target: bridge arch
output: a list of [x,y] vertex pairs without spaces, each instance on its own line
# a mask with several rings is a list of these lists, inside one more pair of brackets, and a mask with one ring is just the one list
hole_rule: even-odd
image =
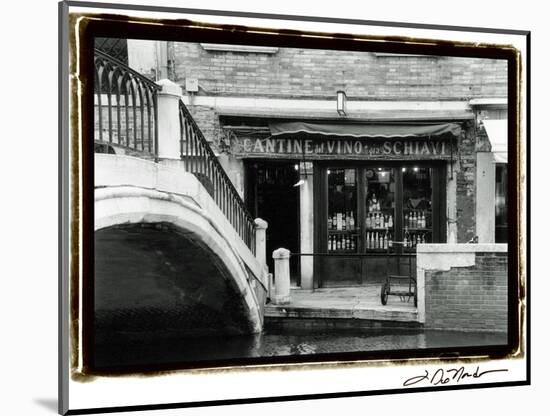
[[[135,186],[122,185],[95,188],[95,243],[96,294],[95,305],[98,322],[111,328],[126,330],[134,328],[129,315],[141,321],[144,315],[148,321],[159,322],[161,327],[166,320],[157,319],[163,302],[166,308],[177,305],[186,307],[175,307],[167,315],[172,322],[179,322],[187,335],[215,333],[256,333],[261,331],[263,299],[258,299],[254,289],[258,282],[243,261],[230,239],[208,213],[191,197]],[[188,310],[186,302],[198,301],[201,307],[194,306],[196,311],[210,310],[210,317],[221,320],[204,326],[202,319],[207,313],[175,317],[179,311]],[[132,267],[132,252],[142,260],[149,256],[148,261],[138,261],[139,271]],[[153,282],[135,277],[143,274],[157,280],[158,285],[150,291]],[[206,285],[210,285],[214,293],[209,294]],[[156,277],[155,272],[165,275]],[[156,293],[160,298],[153,299]],[[118,259],[116,253],[122,254]]]

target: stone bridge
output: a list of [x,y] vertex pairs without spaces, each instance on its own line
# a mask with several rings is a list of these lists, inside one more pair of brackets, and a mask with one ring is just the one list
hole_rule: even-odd
[[175,335],[188,336],[256,333],[261,331],[267,286],[267,269],[265,265],[265,222],[256,219],[256,257],[243,241],[202,184],[177,161],[155,162],[129,156],[110,154],[95,154],[95,275],[94,284],[96,345],[104,341],[113,344],[113,338],[122,333],[141,341],[143,334],[158,339]]

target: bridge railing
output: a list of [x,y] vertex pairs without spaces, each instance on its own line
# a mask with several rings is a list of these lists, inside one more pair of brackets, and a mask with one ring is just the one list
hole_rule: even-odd
[[[158,110],[159,91],[163,88],[127,66],[123,63],[96,49],[94,55],[95,81],[94,86],[94,139],[97,144],[116,145],[140,154],[153,156],[156,161],[159,155]],[[225,216],[254,255],[256,251],[255,224],[244,203],[186,106],[180,99],[178,114],[174,113],[173,117],[179,117],[180,131],[180,157],[187,171],[195,175],[207,190]]]
[[157,122],[158,118],[157,93],[161,88],[154,82],[135,71],[116,59],[96,49],[94,53],[94,139],[96,143],[117,145],[135,152],[145,153],[156,157],[158,153],[158,133]]
[[184,162],[187,171],[192,173],[198,178],[208,191],[226,217],[251,251],[255,254],[256,249],[254,220],[246,208],[245,204],[214,153],[210,145],[205,138],[184,103],[180,99],[179,104],[180,136],[180,157]]

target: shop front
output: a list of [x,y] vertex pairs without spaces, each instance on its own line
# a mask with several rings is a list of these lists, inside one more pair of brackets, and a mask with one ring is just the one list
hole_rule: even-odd
[[304,287],[330,287],[380,283],[394,265],[387,254],[414,254],[419,243],[445,243],[447,239],[447,194],[448,174],[452,175],[452,165],[460,155],[458,140],[464,130],[459,123],[330,124],[295,122],[272,122],[267,136],[236,136],[232,148],[233,155],[244,160],[246,183],[245,199],[254,212],[263,215],[270,225],[270,248],[286,247],[296,254],[290,261],[295,283]]

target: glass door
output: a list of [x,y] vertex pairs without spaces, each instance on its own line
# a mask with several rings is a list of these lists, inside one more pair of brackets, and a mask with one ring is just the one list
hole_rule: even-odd
[[402,223],[403,225],[403,239],[405,251],[410,252],[415,252],[417,244],[426,243],[431,243],[433,240],[433,221],[432,198],[433,193],[432,184],[432,169],[428,167],[410,166],[402,167],[403,195]]

